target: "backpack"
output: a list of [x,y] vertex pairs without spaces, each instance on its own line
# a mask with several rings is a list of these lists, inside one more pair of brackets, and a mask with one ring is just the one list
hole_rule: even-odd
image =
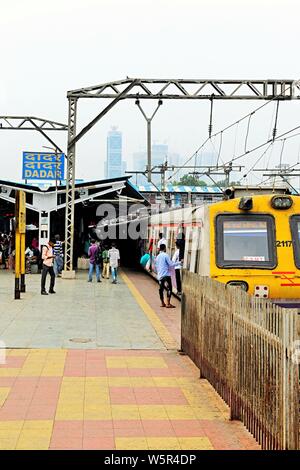
[[101,250],[99,247],[95,255],[95,264],[97,265],[101,265],[102,263],[102,255]]

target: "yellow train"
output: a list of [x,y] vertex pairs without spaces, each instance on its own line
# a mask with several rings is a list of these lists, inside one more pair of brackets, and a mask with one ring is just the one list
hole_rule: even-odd
[[[153,251],[156,255],[159,232],[163,234],[167,241],[167,249],[170,255],[174,254],[176,240],[184,234],[185,245],[183,267],[191,271],[214,278],[221,282],[240,287],[256,297],[271,298],[278,304],[300,307],[300,197],[287,194],[258,194],[235,197],[219,202],[192,208],[180,209],[152,216],[149,220],[148,229],[148,240]],[[228,192],[228,196],[232,197],[233,193]]]

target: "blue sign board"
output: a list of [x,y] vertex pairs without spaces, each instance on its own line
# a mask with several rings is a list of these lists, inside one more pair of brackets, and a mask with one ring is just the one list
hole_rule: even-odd
[[64,179],[64,171],[65,155],[62,153],[54,154],[56,153],[38,152],[23,152],[23,167],[22,178],[26,180],[60,180]]

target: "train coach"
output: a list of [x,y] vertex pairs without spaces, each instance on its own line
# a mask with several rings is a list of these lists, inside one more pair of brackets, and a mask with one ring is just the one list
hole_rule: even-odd
[[233,193],[227,193],[229,199],[208,205],[191,208],[185,208],[154,215],[149,219],[148,230],[148,241],[155,255],[159,233],[163,233],[167,241],[167,251],[172,256],[175,250],[176,239],[182,239],[185,243],[183,267],[189,271],[198,273],[203,276],[209,276],[225,284],[238,286],[254,296],[273,299],[274,302],[284,306],[300,307],[300,196],[278,193],[233,197]]

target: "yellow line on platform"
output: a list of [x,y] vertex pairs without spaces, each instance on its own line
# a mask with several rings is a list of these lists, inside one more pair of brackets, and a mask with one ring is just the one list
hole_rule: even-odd
[[125,273],[121,272],[120,274],[123,280],[126,284],[129,289],[137,302],[149,320],[156,332],[167,349],[177,349],[178,347],[175,341],[166,327],[155,312],[150,306],[145,299],[138,290],[133,283]]

